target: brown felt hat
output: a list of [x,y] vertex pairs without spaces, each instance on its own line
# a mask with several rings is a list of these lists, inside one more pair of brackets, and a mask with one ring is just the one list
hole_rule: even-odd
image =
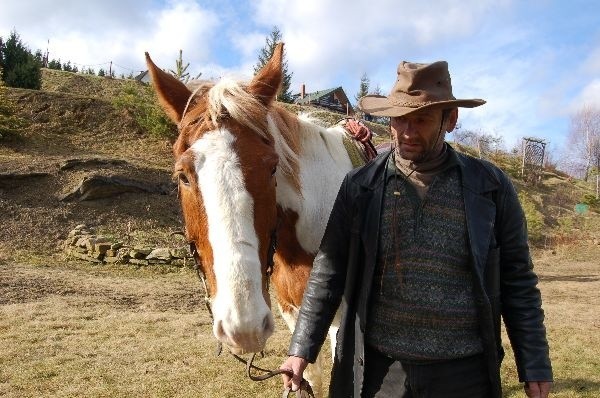
[[403,116],[418,111],[428,109],[463,107],[471,108],[483,105],[486,101],[479,99],[457,99],[453,96],[450,76],[447,62],[440,61],[429,64],[413,63],[404,61],[399,64],[397,71],[397,81],[388,96],[374,95],[368,95],[361,98],[358,105],[367,115],[396,117]]

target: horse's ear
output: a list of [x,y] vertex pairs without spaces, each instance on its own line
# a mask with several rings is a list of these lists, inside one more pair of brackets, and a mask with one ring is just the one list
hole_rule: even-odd
[[174,77],[158,68],[153,62],[147,52],[145,53],[146,61],[153,85],[156,91],[160,104],[172,121],[178,124],[181,120],[185,107],[190,96],[191,92],[184,84]]
[[251,93],[259,98],[267,106],[274,100],[278,92],[282,82],[282,69],[283,47],[283,43],[278,43],[271,58],[255,76],[249,85],[248,89]]

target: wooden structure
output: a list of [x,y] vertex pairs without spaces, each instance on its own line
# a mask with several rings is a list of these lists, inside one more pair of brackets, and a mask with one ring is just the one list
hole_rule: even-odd
[[522,149],[523,156],[522,161],[521,175],[529,180],[535,181],[540,175],[544,165],[546,141],[541,139],[529,137],[523,138]]
[[301,93],[295,95],[294,103],[300,105],[309,105],[326,108],[327,109],[335,112],[344,114],[349,116],[354,114],[354,109],[350,103],[350,102],[342,87],[337,87],[306,94],[304,92],[304,86],[303,84]]

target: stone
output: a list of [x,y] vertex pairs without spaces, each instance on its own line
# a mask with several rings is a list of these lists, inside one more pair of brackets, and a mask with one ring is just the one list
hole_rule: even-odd
[[152,250],[152,248],[145,246],[134,246],[133,250],[138,252],[141,253],[146,256],[150,254]]
[[180,259],[176,258],[172,260],[171,261],[170,265],[181,267],[188,265],[186,264],[191,264],[190,261],[186,261],[185,259]]
[[146,257],[147,260],[163,260],[167,261],[171,259],[171,254],[169,249],[167,248],[159,248],[152,250]]
[[85,246],[89,252],[93,252],[95,247],[96,241],[96,239],[91,237],[89,238],[88,238],[85,244]]
[[165,195],[169,194],[170,187],[166,185],[134,180],[125,177],[115,176],[105,176],[97,174],[85,176],[78,185],[70,192],[64,195],[59,199],[62,201],[71,201],[76,200],[80,201],[93,200],[117,196],[124,193],[149,193]]
[[117,263],[121,262],[121,259],[119,257],[113,256],[105,256],[104,258],[104,262],[109,263]]
[[190,254],[188,249],[186,248],[175,248],[170,250],[170,253],[173,258],[181,259],[185,258],[190,257]]
[[87,237],[82,237],[78,239],[75,245],[75,246],[80,247],[87,247],[88,243],[88,242],[90,238],[86,236]]
[[101,260],[98,259],[85,254],[80,253],[73,251],[69,254],[73,257],[87,261],[97,263],[101,263]]
[[104,255],[111,247],[111,243],[109,242],[96,242],[94,246],[94,251],[100,253]]

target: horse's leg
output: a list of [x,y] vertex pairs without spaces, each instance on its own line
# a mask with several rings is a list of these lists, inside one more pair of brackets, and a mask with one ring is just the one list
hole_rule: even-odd
[[[323,355],[319,354],[314,364],[309,364],[304,373],[304,378],[308,381],[312,388],[316,398],[322,397],[323,387]],[[290,310],[286,312],[282,308],[280,304],[279,307],[280,312],[284,320],[293,334],[298,315],[298,309],[289,305]]]

